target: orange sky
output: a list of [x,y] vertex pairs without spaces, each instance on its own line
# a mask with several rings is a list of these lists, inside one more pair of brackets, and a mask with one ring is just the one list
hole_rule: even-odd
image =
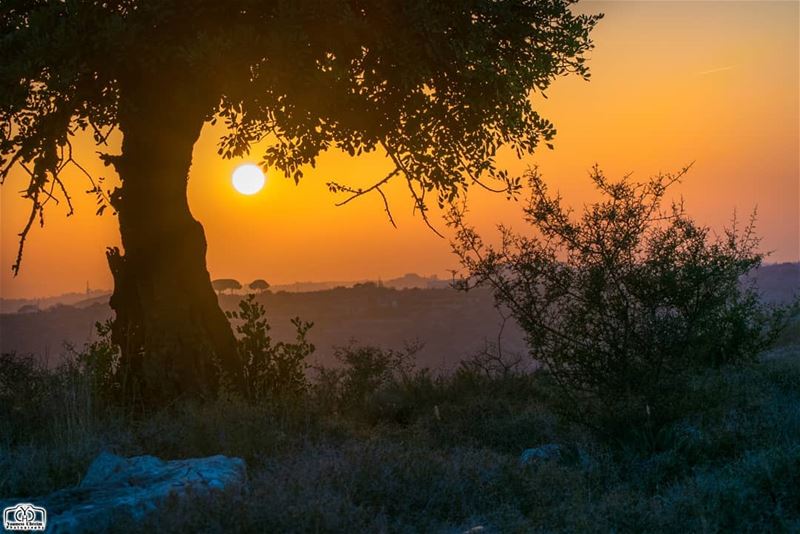
[[[690,161],[696,162],[687,180],[673,192],[684,197],[689,212],[701,222],[720,229],[736,208],[744,216],[757,206],[763,249],[775,251],[768,261],[800,260],[800,143],[799,4],[795,2],[587,2],[580,9],[607,14],[594,33],[596,48],[591,57],[592,82],[564,78],[556,83],[538,109],[558,127],[554,151],[543,148],[522,162],[505,155],[500,162],[515,172],[537,163],[548,181],[574,206],[593,199],[586,171],[597,161],[610,177],[631,171],[641,179],[654,172],[676,170]],[[434,235],[412,212],[412,203],[400,181],[388,190],[399,229],[391,228],[378,197],[366,197],[339,209],[324,183],[330,179],[362,183],[383,175],[388,164],[380,153],[354,159],[338,153],[326,153],[298,186],[274,172],[268,174],[266,188],[250,198],[234,192],[230,182],[231,169],[244,161],[259,161],[256,151],[249,160],[223,161],[215,153],[216,133],[209,125],[195,148],[188,193],[194,215],[204,224],[209,244],[208,262],[212,277],[233,277],[245,282],[262,277],[274,284],[312,280],[386,279],[408,272],[445,275],[457,265],[446,241]],[[63,205],[49,211],[44,229],[36,227],[29,236],[21,274],[14,279],[10,271],[28,205],[16,193],[25,186],[22,173],[13,174],[2,188],[0,220],[0,295],[5,298],[41,296],[84,290],[88,280],[92,288],[111,288],[104,252],[106,246],[119,244],[116,219],[109,214],[96,217],[93,197],[81,194],[89,185],[73,170],[68,176],[77,212],[67,219]],[[475,190],[471,198],[472,221],[487,234],[497,222],[517,222],[520,208],[500,197]],[[91,173],[116,178],[96,160],[90,141],[80,138],[77,152]]]

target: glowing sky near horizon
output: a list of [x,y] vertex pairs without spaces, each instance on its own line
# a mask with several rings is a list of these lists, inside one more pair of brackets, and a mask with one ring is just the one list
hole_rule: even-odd
[[[586,173],[597,162],[612,177],[632,172],[634,178],[677,169],[694,160],[690,175],[673,192],[683,197],[690,215],[719,231],[736,210],[743,217],[758,207],[758,232],[763,236],[762,249],[772,251],[771,262],[800,260],[800,37],[800,4],[792,2],[586,2],[579,9],[607,14],[594,32],[595,49],[590,58],[592,81],[562,78],[548,91],[547,100],[535,96],[538,110],[558,127],[554,151],[543,147],[522,162],[503,152],[499,162],[514,173],[537,164],[546,180],[577,208],[594,199]],[[362,185],[384,175],[389,164],[380,153],[354,158],[335,152],[324,154],[297,187],[274,170],[261,191],[247,197],[231,188],[231,172],[241,164],[260,160],[258,149],[247,159],[222,160],[215,151],[219,131],[207,125],[195,148],[188,195],[194,215],[207,229],[209,269],[213,278],[235,278],[245,282],[262,277],[274,285],[296,281],[392,278],[407,272],[444,275],[457,265],[446,241],[433,234],[413,212],[405,185],[400,180],[386,190],[399,228],[394,230],[386,218],[380,198],[368,196],[340,208],[324,184],[331,179]],[[104,247],[119,245],[117,221],[112,215],[95,216],[94,197],[82,194],[88,187],[78,171],[67,174],[77,212],[68,219],[63,203],[48,212],[45,229],[33,228],[28,240],[21,274],[14,279],[10,270],[16,254],[17,235],[24,223],[28,204],[18,196],[26,178],[22,172],[14,173],[0,191],[0,296],[7,298],[42,296],[85,289],[87,280],[92,288],[111,288],[111,279],[105,260]],[[488,236],[496,223],[518,224],[520,206],[476,189],[471,196],[471,220]],[[77,151],[90,171],[112,184],[117,179],[97,159],[89,138],[77,139]],[[121,138],[114,136],[110,150],[116,150]]]

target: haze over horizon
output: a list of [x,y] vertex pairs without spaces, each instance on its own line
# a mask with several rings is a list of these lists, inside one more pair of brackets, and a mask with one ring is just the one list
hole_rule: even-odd
[[[593,199],[587,172],[595,162],[613,179],[629,172],[642,180],[653,173],[675,171],[694,160],[689,176],[673,193],[684,198],[690,215],[719,231],[736,209],[742,218],[759,207],[758,233],[763,237],[762,250],[774,251],[768,262],[800,261],[800,166],[799,155],[800,31],[797,24],[800,5],[794,2],[685,3],[634,2],[586,2],[579,9],[606,14],[593,35],[596,46],[590,61],[592,79],[588,83],[573,77],[557,80],[545,101],[537,96],[538,111],[558,128],[554,151],[541,146],[533,157],[520,161],[506,153],[499,162],[513,174],[538,164],[546,181],[576,208]],[[386,279],[413,272],[443,276],[458,265],[446,241],[433,234],[413,212],[404,184],[399,182],[386,188],[399,229],[391,228],[379,197],[367,196],[343,207],[333,206],[341,198],[328,192],[325,183],[332,179],[366,185],[383,175],[389,164],[380,152],[354,158],[335,152],[326,153],[298,185],[270,170],[265,188],[258,194],[243,197],[230,186],[231,171],[240,163],[260,160],[264,145],[257,147],[249,158],[226,161],[217,156],[216,143],[220,130],[207,125],[195,148],[189,186],[189,202],[195,217],[204,225],[208,242],[208,263],[212,278],[231,277],[243,282],[263,277],[275,285],[302,281]],[[117,220],[109,212],[97,218],[94,196],[82,194],[89,186],[75,168],[67,176],[76,210],[68,219],[63,203],[47,213],[45,229],[35,228],[27,242],[21,273],[14,279],[11,270],[28,205],[17,193],[27,178],[20,171],[10,176],[0,198],[0,296],[6,298],[32,297],[82,291],[88,281],[91,287],[112,287],[104,252],[106,246],[119,246]],[[474,188],[470,197],[471,220],[486,235],[496,223],[519,224],[519,205]],[[90,138],[77,138],[75,145],[80,160],[94,176],[107,176],[105,187],[113,187],[117,178],[98,161]],[[111,136],[109,152],[118,152],[120,136]],[[437,217],[432,217],[439,230],[446,230]]]
[[[297,287],[302,289],[292,289],[291,292],[303,292],[314,291],[339,287],[350,287],[354,285],[371,282],[383,284],[387,287],[392,287],[404,289],[418,286],[402,285],[411,278],[417,278],[421,281],[439,282],[446,285],[450,280],[450,272],[446,277],[435,274],[406,273],[396,277],[383,277],[348,280],[299,280],[277,284],[270,284],[270,290],[281,291],[291,287]],[[17,300],[22,301],[57,299],[61,297],[85,294],[95,296],[112,292],[114,287],[96,287],[83,285],[84,287],[71,290],[56,294],[24,295],[17,297],[7,297],[0,294],[0,300],[7,301]],[[249,292],[247,286],[253,280],[235,279],[243,285],[243,289],[239,293]],[[314,289],[304,289],[313,285]]]

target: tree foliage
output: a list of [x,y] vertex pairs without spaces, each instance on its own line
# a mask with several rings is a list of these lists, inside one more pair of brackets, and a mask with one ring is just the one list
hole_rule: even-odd
[[637,422],[654,427],[666,418],[676,399],[675,380],[693,370],[751,361],[768,344],[785,315],[785,310],[772,313],[762,305],[754,288],[743,284],[743,277],[762,262],[763,255],[758,252],[753,220],[742,229],[735,222],[720,238],[688,217],[682,202],[663,208],[665,190],[683,176],[687,168],[676,174],[660,174],[641,184],[627,178],[614,182],[595,167],[590,177],[603,199],[585,207],[578,217],[563,205],[560,195],[552,196],[535,168],[527,173],[531,193],[523,215],[533,231],[521,235],[501,226],[501,245],[492,248],[464,221],[463,212],[454,212],[451,221],[458,231],[454,247],[469,275],[459,283],[464,288],[483,283],[490,285],[499,304],[507,307],[525,332],[532,357],[544,364],[571,401],[572,413],[590,421],[613,420],[635,428]]
[[242,289],[242,286],[240,282],[234,279],[216,279],[212,281],[212,286],[214,290],[220,292],[238,290]]
[[270,288],[270,284],[262,279],[256,279],[247,286],[252,290],[263,292]]
[[[14,271],[19,269],[25,237],[37,218],[43,225],[45,205],[59,197],[72,207],[62,170],[71,165],[84,170],[73,157],[71,140],[79,131],[88,131],[100,147],[120,124],[120,117],[148,113],[153,99],[177,103],[190,100],[211,121],[225,125],[218,152],[226,158],[241,157],[258,141],[270,140],[261,164],[278,169],[297,182],[322,152],[333,147],[354,155],[381,149],[392,159],[394,169],[368,189],[331,181],[330,190],[348,195],[343,202],[372,191],[383,196],[382,186],[397,176],[404,178],[417,209],[426,217],[430,194],[440,203],[455,199],[472,183],[513,195],[520,183],[495,165],[495,153],[505,143],[522,155],[553,139],[555,127],[532,108],[529,94],[546,90],[554,78],[571,72],[588,78],[585,56],[592,46],[589,33],[600,17],[573,13],[570,0],[461,0],[454,2],[367,0],[258,1],[176,0],[75,0],[7,1],[0,8],[0,181],[17,165],[31,176],[23,196],[31,201],[30,217],[25,224]],[[111,194],[86,172],[102,211]],[[116,155],[104,154],[107,163],[114,163]]]

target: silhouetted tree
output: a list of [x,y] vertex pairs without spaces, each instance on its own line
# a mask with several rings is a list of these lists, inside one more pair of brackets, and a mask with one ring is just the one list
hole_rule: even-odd
[[762,263],[763,255],[758,252],[753,219],[742,229],[735,222],[720,238],[688,216],[681,202],[664,208],[666,189],[683,177],[688,168],[676,174],[660,174],[641,184],[625,178],[614,183],[596,167],[590,176],[602,198],[576,214],[564,206],[560,195],[551,195],[536,169],[527,172],[531,194],[523,215],[534,231],[522,235],[502,227],[499,247],[488,246],[455,210],[450,221],[458,231],[454,247],[469,275],[458,283],[465,289],[481,283],[491,287],[497,303],[507,309],[525,333],[531,355],[544,365],[561,388],[571,413],[587,423],[601,426],[604,431],[656,430],[673,416],[681,390],[677,385],[686,372],[752,361],[783,327],[792,308],[769,309],[762,304],[754,287],[741,284],[744,276]]
[[262,279],[257,279],[250,283],[248,287],[252,290],[262,292],[267,290],[271,285]]
[[212,286],[214,290],[220,292],[238,290],[242,289],[242,286],[240,282],[234,279],[217,279],[212,281]]
[[31,180],[22,195],[31,201],[31,214],[21,234],[20,253],[12,269],[18,272],[25,236],[53,194],[61,192],[69,205],[61,171],[73,161],[70,139],[79,130],[88,130],[101,146],[115,127],[124,135],[120,154],[103,154],[104,161],[118,171],[122,185],[107,194],[96,183],[92,188],[102,206],[105,195],[118,216],[124,252],[109,248],[108,259],[115,283],[113,337],[148,398],[213,394],[219,367],[241,385],[240,366],[230,325],[218,305],[205,265],[206,243],[202,226],[190,214],[185,191],[193,146],[205,122],[221,121],[226,129],[218,151],[226,159],[246,155],[255,141],[270,141],[261,164],[279,169],[297,182],[324,149],[336,148],[353,155],[380,149],[392,160],[394,169],[367,189],[331,182],[330,190],[348,195],[341,203],[370,192],[380,195],[392,220],[382,187],[393,178],[406,179],[414,203],[426,221],[429,195],[442,204],[455,198],[473,184],[513,195],[519,181],[495,167],[495,153],[504,143],[521,155],[554,138],[554,126],[535,112],[529,99],[532,91],[544,92],[556,76],[572,73],[588,77],[584,55],[591,47],[589,34],[599,17],[574,14],[569,0],[463,0],[456,2],[365,0],[228,0],[119,0],[11,1],[0,5],[0,178],[17,164],[29,172]]

